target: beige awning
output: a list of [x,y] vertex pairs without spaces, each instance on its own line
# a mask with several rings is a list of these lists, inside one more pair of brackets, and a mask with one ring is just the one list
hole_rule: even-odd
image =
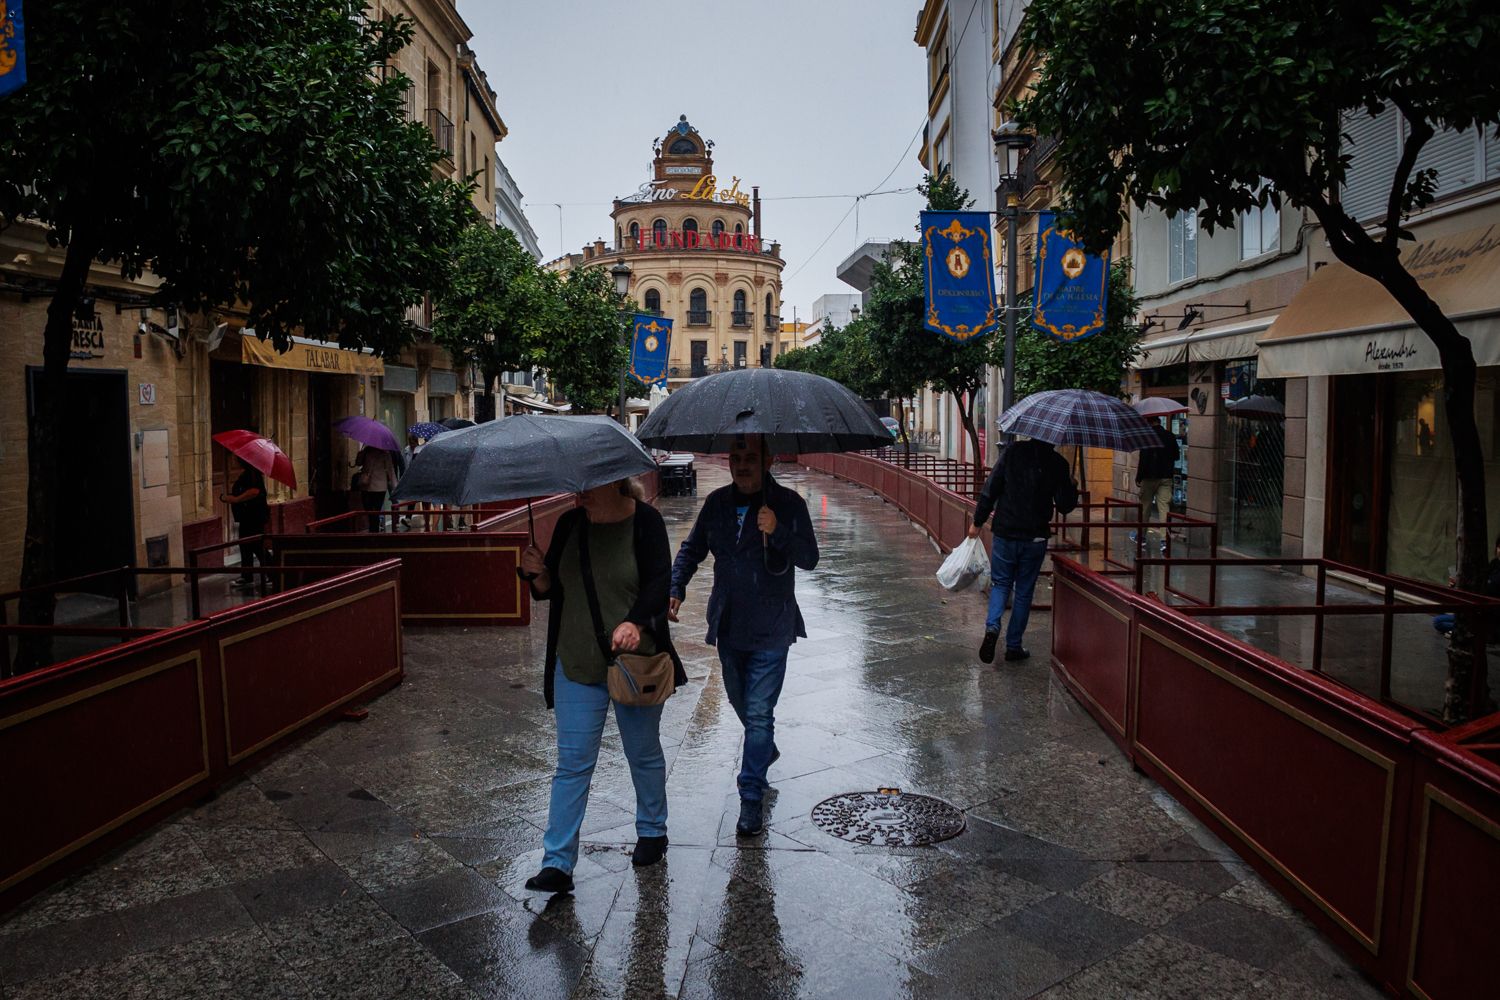
[[[1260,341],[1259,377],[1309,376],[1440,369],[1438,350],[1382,285],[1336,261],[1317,270]],[[1471,342],[1479,366],[1500,365],[1500,227],[1491,226],[1405,245],[1402,260],[1424,289]]]
[[385,372],[382,360],[370,353],[346,350],[332,344],[295,337],[290,349],[283,353],[277,351],[273,343],[261,340],[251,333],[240,337],[242,363],[274,368],[347,375],[381,375]]
[[1144,351],[1132,365],[1137,369],[1157,368],[1188,361],[1205,362],[1254,357],[1257,350],[1256,341],[1274,320],[1275,316],[1265,316],[1234,322],[1223,323],[1185,332],[1166,332],[1143,342]]

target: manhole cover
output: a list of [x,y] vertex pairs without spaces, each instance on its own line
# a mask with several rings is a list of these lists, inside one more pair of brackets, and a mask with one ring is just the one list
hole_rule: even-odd
[[847,841],[874,846],[897,847],[920,846],[947,840],[961,833],[965,827],[964,813],[953,805],[933,797],[902,792],[898,789],[882,789],[877,791],[845,793],[825,800],[814,807],[812,817],[816,825],[826,833]]

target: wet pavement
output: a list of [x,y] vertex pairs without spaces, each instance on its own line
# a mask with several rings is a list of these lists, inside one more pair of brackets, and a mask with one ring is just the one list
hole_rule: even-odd
[[[547,899],[521,887],[538,866],[554,752],[552,723],[540,694],[545,614],[529,629],[407,630],[407,680],[371,704],[366,721],[338,723],[275,755],[248,776],[0,921],[0,989],[7,1000],[64,997],[422,997],[635,998],[932,997],[1373,997],[1379,995],[1226,848],[1125,760],[1047,670],[1048,615],[1033,616],[1029,662],[984,666],[975,659],[985,595],[944,593],[931,577],[939,558],[927,538],[871,493],[815,474],[788,471],[782,479],[806,496],[822,542],[823,563],[797,582],[810,637],[794,646],[780,709],[767,834],[746,842],[734,838],[739,726],[724,696],[713,651],[700,643],[709,572],[698,574],[675,636],[693,682],[667,702],[661,729],[669,768],[670,852],[659,866],[632,870],[633,790],[612,721],[594,780],[574,895]],[[939,798],[966,811],[964,832],[930,847],[873,847],[834,838],[812,820],[813,807],[833,796],[891,786]],[[697,499],[661,499],[674,542],[687,532]],[[700,477],[705,491],[725,479],[710,467]]]

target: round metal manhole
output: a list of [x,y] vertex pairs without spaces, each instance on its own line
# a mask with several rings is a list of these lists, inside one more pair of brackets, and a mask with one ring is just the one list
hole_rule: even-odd
[[822,801],[812,810],[812,819],[821,830],[840,839],[869,846],[906,847],[929,845],[955,837],[965,829],[965,813],[953,805],[926,795],[903,793],[898,789],[881,789],[876,791],[845,793]]

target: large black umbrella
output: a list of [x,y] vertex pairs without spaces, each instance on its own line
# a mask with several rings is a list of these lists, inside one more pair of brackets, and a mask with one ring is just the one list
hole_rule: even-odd
[[397,501],[418,501],[458,506],[583,491],[656,469],[655,462],[641,444],[615,421],[601,416],[539,416],[522,414],[443,434],[430,441],[417,453],[391,496]]
[[449,430],[463,429],[476,426],[475,422],[467,419],[455,417],[449,417],[437,422],[443,427]]
[[663,449],[713,453],[728,452],[737,435],[764,435],[771,453],[809,453],[849,451],[890,446],[891,436],[868,405],[840,383],[813,374],[775,369],[742,369],[700,378],[673,392],[647,418],[636,434],[645,444]]

